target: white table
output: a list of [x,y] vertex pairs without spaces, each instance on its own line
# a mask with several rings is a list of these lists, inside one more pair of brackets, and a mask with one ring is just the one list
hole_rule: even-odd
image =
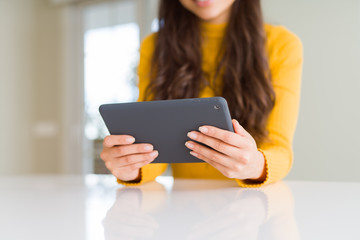
[[176,179],[175,181],[170,177],[159,177],[156,182],[149,183],[137,188],[122,187],[116,184],[112,176],[89,175],[85,177],[77,176],[32,176],[0,177],[0,239],[7,240],[45,239],[50,240],[75,240],[152,239],[317,239],[354,239],[360,240],[360,183],[316,182],[302,182],[286,181],[256,189],[244,189],[237,187],[233,181],[197,180]]

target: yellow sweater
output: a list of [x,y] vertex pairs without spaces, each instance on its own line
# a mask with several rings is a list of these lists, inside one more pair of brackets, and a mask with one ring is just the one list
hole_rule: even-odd
[[[272,143],[258,146],[265,158],[266,168],[266,180],[262,183],[236,179],[240,187],[258,187],[264,184],[272,183],[278,181],[286,176],[292,165],[293,158],[292,143],[297,121],[299,105],[302,64],[302,44],[298,37],[291,33],[283,27],[279,26],[272,26],[266,24],[265,29],[267,37],[266,49],[268,55],[273,84],[276,96],[276,100],[275,105],[268,119],[267,129]],[[202,24],[202,33],[205,40],[202,46],[203,60],[202,69],[209,77],[213,77],[216,69],[215,62],[216,55],[220,47],[221,42],[226,26],[225,24]],[[173,176],[176,178],[196,178],[227,179],[220,172],[207,163],[180,163],[176,164],[172,164]],[[156,33],[154,33],[145,38],[141,44],[140,53],[140,60],[138,72],[139,78],[139,97],[138,101],[143,101],[145,90],[150,80],[149,76],[151,65],[151,58],[153,53]],[[133,183],[118,181],[120,183],[127,185],[137,185],[145,182],[152,181],[166,170],[167,164],[159,164],[148,164],[141,169],[141,179],[139,183]],[[214,93],[211,87],[207,87],[200,92],[200,97],[213,97]]]

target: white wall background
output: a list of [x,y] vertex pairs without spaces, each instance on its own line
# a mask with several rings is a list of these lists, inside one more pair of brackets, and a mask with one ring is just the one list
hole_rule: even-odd
[[263,8],[267,22],[284,25],[299,36],[302,40],[304,48],[304,64],[300,115],[294,144],[295,160],[293,168],[287,179],[313,180],[350,181],[360,181],[360,70],[360,0],[354,0],[340,1],[336,0],[263,0]]
[[61,173],[61,152],[60,148],[61,114],[60,96],[62,91],[61,86],[61,50],[62,42],[60,10],[51,6],[47,0],[1,0],[0,5],[0,107],[1,112],[0,123],[0,174],[47,173]]
[[33,7],[30,1],[25,1],[21,4],[15,4],[10,1],[0,1],[0,28],[1,32],[0,45],[0,115],[0,151],[1,155],[0,160],[0,172],[27,172],[31,167],[31,163],[27,158],[32,155],[32,150],[30,144],[30,122],[31,102],[31,95],[29,89],[31,86],[30,78],[33,74],[31,61],[33,40],[30,33],[34,28],[34,14]]

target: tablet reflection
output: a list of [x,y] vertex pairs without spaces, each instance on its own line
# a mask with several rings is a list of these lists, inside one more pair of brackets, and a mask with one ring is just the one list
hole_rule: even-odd
[[[286,184],[282,182],[258,189],[242,189],[235,186],[229,187],[229,181],[224,181],[221,189],[221,181],[193,180],[175,180],[172,191],[168,194],[160,183],[154,182],[135,188],[124,188],[118,189],[116,201],[107,214],[103,222],[105,235],[105,239],[109,240],[118,239],[248,239],[299,239],[298,232],[293,214],[293,197]],[[206,189],[202,188],[205,183]],[[211,186],[216,186],[212,190]]]

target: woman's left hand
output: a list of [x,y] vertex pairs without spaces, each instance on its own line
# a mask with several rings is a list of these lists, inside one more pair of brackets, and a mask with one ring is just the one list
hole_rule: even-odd
[[229,178],[240,179],[251,179],[261,181],[265,181],[265,162],[263,154],[258,151],[256,143],[253,137],[234,119],[232,121],[235,132],[226,131],[212,126],[203,126],[199,128],[200,132],[194,131],[189,132],[187,136],[191,139],[209,146],[209,148],[193,141],[188,141],[184,144],[191,150],[190,154],[208,163],[217,169],[225,176]]

